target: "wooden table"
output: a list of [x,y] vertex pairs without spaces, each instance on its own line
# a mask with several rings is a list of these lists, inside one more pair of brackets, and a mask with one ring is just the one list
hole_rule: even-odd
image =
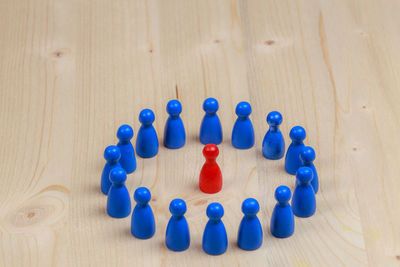
[[[299,266],[400,266],[400,143],[396,134],[400,132],[400,2],[364,0],[337,1],[295,0],[208,1],[60,0],[2,0],[0,4],[0,136],[2,140],[0,152],[0,266]],[[126,181],[131,195],[138,186],[150,187],[153,197],[151,203],[156,217],[157,231],[152,239],[144,241],[133,238],[130,233],[130,218],[112,220],[105,212],[106,198],[99,190],[101,172],[104,165],[103,153],[105,146],[117,143],[116,130],[123,122],[132,125],[136,134],[139,128],[138,115],[142,108],[152,108],[156,115],[155,125],[161,142],[166,118],[165,108],[167,100],[178,98],[183,106],[182,116],[187,132],[187,144],[181,150],[168,150],[162,146],[156,158],[144,160],[138,157],[138,168]],[[321,188],[317,196],[317,213],[309,219],[296,219],[295,235],[286,239],[273,238],[269,232],[270,218],[275,202],[273,194],[276,187],[282,183],[294,188],[294,177],[284,172],[284,160],[273,161],[263,158],[261,152],[262,139],[267,129],[266,114],[277,109],[285,116],[281,129],[288,145],[290,128],[299,124],[307,129],[306,144],[315,147]],[[223,173],[224,185],[222,192],[214,195],[203,194],[198,189],[198,175],[203,162],[202,146],[198,140],[199,127],[203,114],[202,101],[212,95],[220,102],[219,114],[223,127],[224,139],[218,160]],[[190,226],[192,243],[188,251],[177,254],[166,249],[164,243],[165,228],[169,218],[168,203],[175,197],[183,198],[188,204],[187,218]],[[241,203],[247,197],[256,197],[262,207],[259,215],[264,231],[263,247],[253,252],[242,251],[236,245],[237,230],[242,216]],[[207,220],[205,209],[213,200],[222,203],[226,212],[223,218],[228,234],[229,246],[226,254],[216,257],[205,254],[201,248],[202,233]],[[253,108],[252,119],[256,134],[256,146],[249,150],[236,150],[230,144],[231,129],[236,118],[235,108],[238,101],[249,101]]]

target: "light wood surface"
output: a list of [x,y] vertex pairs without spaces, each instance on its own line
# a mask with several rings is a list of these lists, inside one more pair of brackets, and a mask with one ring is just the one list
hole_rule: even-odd
[[[400,131],[400,2],[395,0],[378,1],[370,0],[329,1],[305,0],[196,1],[76,0],[0,0],[0,7],[0,210],[0,266],[343,266],[400,266],[400,143],[397,135]],[[130,218],[112,219],[105,214],[106,200],[99,188],[105,146],[116,143],[116,130],[123,122],[132,125],[136,133],[139,128],[138,115],[142,108],[152,108],[156,114],[155,124],[161,143],[166,117],[165,107],[167,100],[178,98],[184,107],[182,115],[188,135],[186,147],[175,151],[161,147],[157,157],[145,160],[138,158],[136,171],[128,177],[127,186],[131,194],[139,186],[150,187],[153,197],[151,204],[155,213],[157,228],[155,236],[146,242],[130,236]],[[321,188],[317,196],[317,213],[309,219],[297,219],[294,237],[286,239],[274,239],[269,232],[269,221],[275,202],[273,195],[275,188],[282,183],[294,188],[294,178],[283,171],[284,160],[272,161],[263,158],[261,152],[262,139],[267,129],[266,113],[277,109],[285,116],[281,129],[288,145],[290,127],[301,124],[307,131],[306,144],[315,147]],[[198,139],[203,100],[211,95],[220,101],[219,115],[223,126],[224,139],[218,160],[223,173],[224,185],[222,192],[214,195],[203,194],[198,189],[198,175],[204,160]],[[236,247],[237,230],[242,216],[241,203],[247,196],[260,200],[261,210],[259,215],[264,231],[264,244],[259,250],[249,253]],[[191,232],[191,248],[181,253],[171,252],[164,247],[165,228],[169,218],[168,203],[177,196],[186,200],[188,207],[187,217]],[[226,254],[216,257],[206,255],[201,248],[202,233],[207,220],[204,209],[213,200],[222,203],[226,212],[223,218],[228,234],[229,246]],[[229,143],[236,104],[243,100],[251,102],[253,109],[252,119],[256,134],[256,146],[245,151],[235,150]]]

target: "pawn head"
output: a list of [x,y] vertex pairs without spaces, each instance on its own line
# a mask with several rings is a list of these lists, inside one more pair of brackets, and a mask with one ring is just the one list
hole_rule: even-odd
[[277,111],[273,111],[268,114],[266,119],[268,124],[271,126],[277,126],[281,124],[283,119],[281,114]]
[[146,204],[150,201],[151,197],[151,194],[149,190],[145,187],[140,187],[136,189],[134,193],[134,200],[139,204]]
[[182,112],[182,108],[181,103],[177,100],[170,100],[167,104],[166,109],[167,113],[172,116],[177,116]]
[[237,116],[242,117],[246,117],[250,115],[252,111],[252,109],[249,103],[244,101],[237,104],[236,109],[235,111]]
[[218,101],[214,98],[208,98],[204,101],[203,106],[203,110],[207,113],[216,113],[219,107]]
[[121,155],[120,150],[117,146],[112,145],[107,147],[106,148],[104,152],[104,158],[108,161],[118,161],[120,159]]
[[152,110],[148,109],[144,109],[140,112],[139,119],[139,120],[142,124],[147,125],[152,124],[154,122],[155,118],[155,116]]
[[292,140],[295,141],[301,142],[302,141],[306,138],[306,133],[304,128],[300,126],[294,126],[291,130],[289,135]]
[[313,173],[311,168],[303,166],[304,167],[301,167],[297,170],[296,175],[297,180],[301,183],[299,184],[306,184],[310,183],[313,178]]
[[125,182],[127,178],[126,173],[126,172],[123,168],[119,167],[116,167],[112,169],[110,173],[110,177],[109,178],[112,183],[117,184],[121,184]]
[[222,205],[218,203],[215,202],[208,205],[206,213],[209,218],[209,219],[213,220],[217,220],[221,219],[224,214],[224,210]]
[[315,152],[313,148],[309,146],[305,146],[300,153],[300,157],[303,162],[306,163],[310,163],[314,161],[316,156],[315,157]]
[[278,187],[277,187],[275,191],[275,199],[280,203],[285,203],[289,202],[289,201],[291,197],[291,192],[289,188],[286,186],[282,185]]
[[219,154],[219,150],[217,146],[214,144],[208,144],[204,146],[203,150],[203,154],[205,158],[210,159],[216,159]]
[[120,126],[117,133],[117,137],[122,141],[128,141],[133,137],[134,133],[132,127],[126,124]]
[[259,204],[257,200],[253,198],[247,198],[247,199],[243,201],[242,206],[242,212],[246,215],[255,215],[259,212],[260,206],[259,208]]
[[183,216],[185,213],[187,208],[186,207],[185,201],[181,199],[175,199],[171,201],[169,208],[170,211],[173,216]]

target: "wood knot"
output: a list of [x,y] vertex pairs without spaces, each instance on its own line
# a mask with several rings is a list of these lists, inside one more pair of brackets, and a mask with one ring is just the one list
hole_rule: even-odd
[[400,255],[396,255],[396,259],[399,260],[400,260]]
[[49,52],[48,57],[50,57],[54,59],[58,59],[62,58],[67,55],[67,54],[71,52],[72,51],[68,48],[58,48],[54,50]]
[[7,231],[19,233],[23,232],[32,231],[38,227],[52,225],[56,223],[66,216],[68,205],[67,206],[68,201],[69,189],[62,185],[55,184],[44,188],[34,195],[27,199],[21,201],[21,203],[15,203],[16,209],[11,209],[6,218],[4,225]]
[[58,50],[53,52],[53,56],[56,58],[61,58],[64,54],[62,51]]
[[149,49],[149,53],[153,53],[153,49]]
[[266,42],[265,40],[265,45],[271,46],[271,45],[275,44],[275,41],[273,40],[267,40]]
[[220,40],[219,39],[215,39],[214,42],[215,43],[220,43]]
[[21,209],[17,211],[11,219],[11,224],[18,228],[22,228],[27,227],[38,224],[46,219],[53,211],[53,209],[49,206],[30,206],[22,208]]
[[353,151],[357,151],[358,150],[357,147],[353,147],[352,149]]

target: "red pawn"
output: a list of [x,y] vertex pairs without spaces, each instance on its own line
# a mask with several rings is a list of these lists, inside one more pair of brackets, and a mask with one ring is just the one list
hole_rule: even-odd
[[219,153],[218,147],[214,144],[206,144],[203,149],[203,154],[206,159],[206,161],[203,166],[200,173],[199,184],[199,189],[205,193],[210,193],[208,194],[216,193],[220,191],[222,187],[222,176],[221,171],[217,163],[216,164],[216,159]]

